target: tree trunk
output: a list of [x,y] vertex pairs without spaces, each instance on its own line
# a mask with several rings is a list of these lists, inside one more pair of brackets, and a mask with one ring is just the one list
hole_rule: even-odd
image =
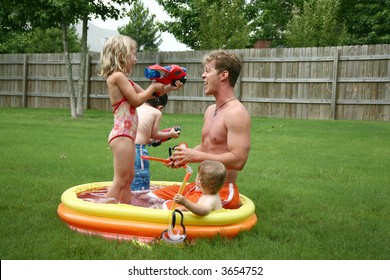
[[86,64],[88,51],[87,46],[87,42],[88,22],[88,18],[85,14],[83,18],[82,35],[81,41],[82,43],[80,61],[80,67],[78,85],[78,91],[76,96],[77,100],[77,117],[83,117],[84,105],[85,84],[86,80]]
[[70,97],[70,104],[71,114],[72,118],[77,118],[76,107],[76,102],[75,93],[73,85],[73,81],[72,68],[70,56],[68,46],[68,35],[67,37],[68,30],[68,26],[64,19],[61,25],[62,29],[63,41],[63,44],[66,63],[67,77],[67,87],[68,93]]

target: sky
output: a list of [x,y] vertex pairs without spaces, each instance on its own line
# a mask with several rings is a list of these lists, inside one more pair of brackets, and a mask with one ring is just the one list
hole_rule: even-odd
[[[162,42],[158,49],[161,51],[180,51],[191,50],[183,44],[177,41],[170,33],[164,32],[161,37],[162,37]],[[149,12],[156,15],[156,19],[160,21],[168,20],[169,16],[165,12],[161,6],[154,0],[143,0],[144,6],[149,9]],[[108,19],[110,20],[103,21],[99,19],[94,19],[89,22],[101,28],[116,30],[119,26],[123,26],[129,22],[128,17],[123,19],[115,20]]]

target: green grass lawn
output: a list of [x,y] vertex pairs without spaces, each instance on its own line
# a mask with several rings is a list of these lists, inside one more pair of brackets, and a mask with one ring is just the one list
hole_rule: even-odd
[[[352,260],[360,259],[367,260],[390,259],[390,122],[296,120],[253,118],[251,133],[252,145],[249,159],[238,180],[240,191],[254,201],[259,223],[250,231],[244,232],[232,239],[217,238],[197,240],[196,245],[180,249],[165,245],[153,245],[151,250],[141,248],[128,242],[111,241],[95,236],[88,236],[72,231],[56,214],[62,192],[72,186],[90,182],[109,181],[113,177],[112,156],[107,144],[107,137],[113,122],[111,112],[86,111],[84,119],[72,120],[68,110],[15,109],[1,108],[0,113],[0,206],[1,212],[0,253],[1,259],[58,259],[62,260],[73,259],[122,259],[153,260],[163,259],[182,260],[194,259],[305,260],[309,259]],[[203,115],[173,115],[165,114],[162,128],[180,125],[182,129],[181,137],[150,149],[150,154],[159,157],[168,157],[168,147],[183,141],[193,146],[199,143]],[[184,170],[171,170],[151,161],[151,180],[182,181]]]

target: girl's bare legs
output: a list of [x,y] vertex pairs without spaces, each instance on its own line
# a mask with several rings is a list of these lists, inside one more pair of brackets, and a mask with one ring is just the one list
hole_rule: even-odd
[[114,162],[114,177],[112,185],[110,186],[106,195],[107,198],[114,198],[120,203],[131,204],[131,194],[130,185],[133,180],[134,176],[135,150],[134,142],[130,138],[126,137],[118,137],[111,142],[110,146],[113,154]]

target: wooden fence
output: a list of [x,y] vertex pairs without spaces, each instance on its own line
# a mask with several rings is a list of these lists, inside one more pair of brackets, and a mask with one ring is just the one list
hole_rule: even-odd
[[[390,44],[316,48],[288,48],[232,50],[242,58],[243,68],[235,89],[236,96],[245,105],[252,116],[284,118],[362,120],[390,120]],[[63,54],[20,54],[18,55],[0,55],[0,107],[59,108],[70,108],[67,91],[65,59]],[[151,82],[144,78],[143,72],[146,66],[156,63],[162,65],[177,64],[187,68],[188,78],[185,87],[179,91],[170,93],[168,106],[163,110],[167,113],[176,113],[202,114],[208,105],[213,104],[213,98],[204,96],[201,75],[203,71],[202,58],[209,51],[188,51],[184,52],[142,52],[137,54],[138,62],[130,78],[145,88]],[[98,76],[97,71],[99,53],[90,53],[87,62],[87,84],[85,94],[85,109],[111,110],[104,79]],[[72,63],[75,87],[77,90],[78,73],[80,65],[80,54],[72,54]]]

